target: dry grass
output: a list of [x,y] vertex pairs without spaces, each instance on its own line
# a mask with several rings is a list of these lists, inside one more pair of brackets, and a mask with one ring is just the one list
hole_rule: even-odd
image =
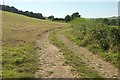
[[34,77],[34,73],[36,72],[37,68],[37,63],[36,59],[37,55],[36,48],[36,40],[40,33],[41,34],[43,31],[51,29],[58,27],[61,27],[65,25],[67,24],[64,24],[50,21],[37,19],[28,17],[21,15],[16,14],[7,12],[2,12],[3,22],[2,26],[3,30],[2,38],[3,46],[2,50],[3,60],[3,77],[6,78],[19,78],[30,77]]

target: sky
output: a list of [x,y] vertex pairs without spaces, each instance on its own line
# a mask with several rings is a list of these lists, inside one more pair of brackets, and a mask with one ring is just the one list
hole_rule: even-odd
[[[47,16],[47,17],[51,15],[55,15],[53,16],[63,18],[67,15],[70,15],[75,12],[79,12],[81,16],[81,17],[90,18],[96,18],[105,17],[103,18],[108,17],[117,16],[118,14],[118,0],[90,0],[92,1],[88,0],[68,0],[70,1],[66,0],[31,0],[33,1],[27,0],[5,0],[5,4],[8,5],[13,6],[20,10],[27,11],[32,11],[37,13],[41,13],[44,15],[42,16]],[[0,0],[0,1],[2,5],[2,0]]]

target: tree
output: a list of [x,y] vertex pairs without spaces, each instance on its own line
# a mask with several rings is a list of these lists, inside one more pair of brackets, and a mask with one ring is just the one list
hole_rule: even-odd
[[81,17],[81,14],[80,16],[78,12],[75,12],[77,13],[73,13],[71,16],[71,19],[74,19],[78,17]]
[[26,16],[29,16],[29,12],[27,11],[24,12]]
[[1,10],[10,12],[24,15],[31,17],[42,19],[45,19],[42,15],[41,13],[34,13],[32,12],[19,10],[17,9],[13,6],[12,7],[4,5],[0,5],[1,8],[0,9]]
[[54,16],[52,15],[47,18],[53,21],[54,20]]
[[116,19],[112,19],[111,21],[110,19],[110,25],[117,25],[117,20]]
[[60,20],[58,21],[64,21],[64,19],[62,18],[54,18],[55,22],[56,21]]
[[69,22],[71,19],[70,15],[65,16],[65,19],[63,19],[67,22]]
[[109,24],[109,20],[106,18],[104,18],[103,23],[107,24],[108,26]]
[[24,11],[20,10],[19,9],[18,14],[23,14],[23,12]]
[[11,8],[11,12],[16,13],[18,13],[18,9],[16,9],[16,8],[12,6]]

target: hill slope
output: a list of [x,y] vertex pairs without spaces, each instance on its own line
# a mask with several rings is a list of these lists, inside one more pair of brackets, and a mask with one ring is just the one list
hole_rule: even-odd
[[2,37],[3,45],[2,49],[3,61],[3,77],[6,78],[16,78],[31,77],[35,77],[35,75],[34,75],[37,70],[37,58],[36,58],[38,55],[36,49],[36,40],[39,35],[45,31],[51,29],[58,27],[61,27],[66,25],[68,24],[64,24],[50,21],[45,20],[41,20],[24,16],[22,15],[6,12],[2,12],[1,10],[2,14],[2,22],[3,20],[2,29],[3,33]]

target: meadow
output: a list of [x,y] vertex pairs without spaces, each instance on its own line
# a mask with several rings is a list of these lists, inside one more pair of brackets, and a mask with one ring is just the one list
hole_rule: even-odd
[[7,12],[0,11],[2,14],[2,48],[2,66],[3,70],[2,74],[3,78],[30,78],[30,77],[34,78],[35,76],[35,72],[36,72],[38,68],[37,63],[38,65],[37,59],[38,53],[36,49],[36,41],[38,37],[39,39],[40,34],[45,31],[51,29],[58,27],[63,26],[63,24],[46,20],[42,20],[21,15]]
[[[103,77],[95,70],[91,68],[82,60],[82,56],[80,56],[68,48],[68,46],[65,46],[64,41],[62,41],[58,38],[61,34],[65,36],[70,40],[75,43],[75,45],[86,48],[94,54],[99,56],[102,59],[110,63],[116,67],[117,69],[118,67],[118,62],[120,50],[120,39],[119,35],[120,31],[120,27],[118,26],[107,25],[101,22],[96,20],[88,19],[77,17],[66,24],[65,21],[57,21],[43,20],[29,17],[22,15],[17,14],[4,11],[0,11],[0,13],[2,13],[2,51],[1,50],[2,58],[2,74],[3,78],[35,78],[35,74],[39,69],[39,63],[40,63],[38,59],[39,53],[37,49],[37,45],[36,41],[40,39],[40,37],[44,32],[49,33],[49,38],[50,42],[56,46],[62,52],[64,57],[65,57],[65,61],[64,65],[68,65],[72,67],[71,71],[80,78],[99,78]],[[43,46],[47,44],[42,45]],[[58,28],[60,29],[55,29]]]

